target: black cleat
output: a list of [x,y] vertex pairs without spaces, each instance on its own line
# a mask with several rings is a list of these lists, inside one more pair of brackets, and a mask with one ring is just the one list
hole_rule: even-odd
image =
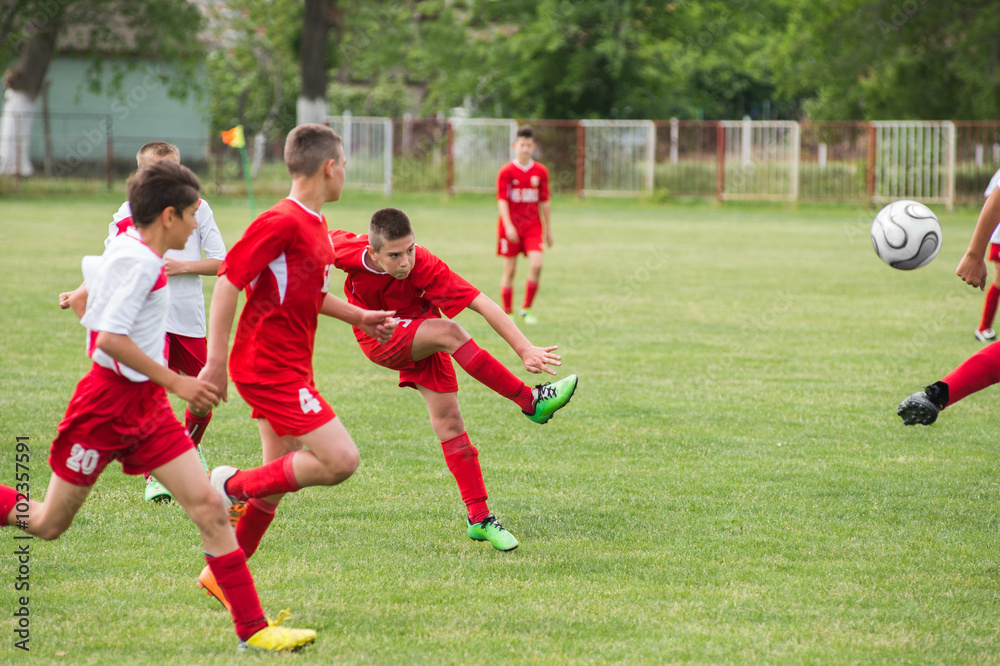
[[904,425],[908,426],[917,424],[926,425],[930,425],[936,421],[940,408],[929,398],[925,392],[918,392],[908,397],[900,403],[897,409],[897,413],[903,420]]

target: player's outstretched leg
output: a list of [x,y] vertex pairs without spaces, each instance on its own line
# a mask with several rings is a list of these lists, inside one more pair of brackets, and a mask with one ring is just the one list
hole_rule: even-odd
[[534,411],[530,413],[523,409],[523,413],[531,420],[542,425],[552,418],[553,414],[567,404],[574,394],[578,384],[578,376],[574,374],[556,382],[540,384],[532,389],[532,400]]
[[468,519],[467,533],[470,538],[477,541],[488,541],[498,550],[507,552],[516,549],[519,545],[518,540],[499,523],[492,513],[478,523]]
[[904,425],[929,425],[935,422],[939,413],[949,401],[948,386],[942,382],[938,382],[927,387],[922,391],[909,396],[901,402],[897,409],[897,414],[902,418]]

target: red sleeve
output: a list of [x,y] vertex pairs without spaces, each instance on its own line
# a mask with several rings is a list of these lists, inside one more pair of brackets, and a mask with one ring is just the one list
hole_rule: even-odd
[[479,295],[480,291],[467,281],[449,268],[446,263],[421,246],[417,246],[417,259],[418,265],[424,267],[420,272],[420,286],[424,291],[423,296],[439,308],[446,317],[453,318],[465,309]]
[[541,175],[539,187],[539,202],[548,201],[550,197],[549,194],[549,176],[547,168],[540,165],[542,173]]
[[241,290],[256,279],[268,265],[285,251],[287,239],[292,235],[290,227],[294,221],[290,217],[265,213],[254,221],[246,230],[241,238],[229,251],[218,271],[219,276],[225,275],[234,286]]
[[509,191],[509,187],[511,178],[506,165],[500,169],[497,179],[497,199],[500,200],[508,201]]
[[355,244],[349,241],[359,238],[356,234],[341,230],[330,230],[329,234],[334,250],[334,263],[335,267],[343,271],[348,272],[353,268],[350,254],[355,254],[354,249]]

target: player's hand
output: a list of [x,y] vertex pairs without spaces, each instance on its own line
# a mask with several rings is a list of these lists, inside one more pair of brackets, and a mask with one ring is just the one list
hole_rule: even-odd
[[984,258],[966,254],[960,262],[956,270],[956,274],[965,282],[970,285],[984,290],[988,276],[988,271]]
[[216,391],[218,398],[215,404],[220,400],[226,402],[228,397],[227,392],[228,378],[225,366],[224,364],[218,365],[208,362],[198,374],[197,380],[210,386]]
[[505,235],[508,241],[512,243],[515,243],[519,241],[519,237],[515,228],[513,225],[505,225]]
[[187,273],[185,262],[170,258],[165,258],[164,262],[165,264],[165,270],[167,277]]
[[559,347],[555,346],[542,348],[531,346],[521,356],[524,367],[530,372],[538,374],[538,373],[545,372],[554,376],[557,372],[548,366],[561,366],[561,356],[552,353]]
[[174,387],[175,394],[186,402],[196,411],[203,412],[217,405],[220,401],[220,394],[216,387],[209,383],[200,379],[186,376],[180,376]]
[[545,235],[545,240],[547,247],[551,248],[553,244],[553,239],[552,234],[547,232]]
[[70,298],[73,292],[63,292],[59,294],[59,307],[64,310],[70,308]]
[[357,325],[365,334],[382,344],[388,341],[399,322],[399,320],[394,317],[395,311],[369,311],[364,312],[361,322]]

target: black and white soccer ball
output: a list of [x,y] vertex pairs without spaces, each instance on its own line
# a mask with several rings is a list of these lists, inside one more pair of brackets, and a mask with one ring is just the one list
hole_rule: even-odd
[[876,216],[871,227],[871,239],[876,254],[891,267],[901,270],[911,270],[927,265],[936,257],[941,247],[942,229],[937,216],[925,205],[913,200],[899,200],[886,205]]

